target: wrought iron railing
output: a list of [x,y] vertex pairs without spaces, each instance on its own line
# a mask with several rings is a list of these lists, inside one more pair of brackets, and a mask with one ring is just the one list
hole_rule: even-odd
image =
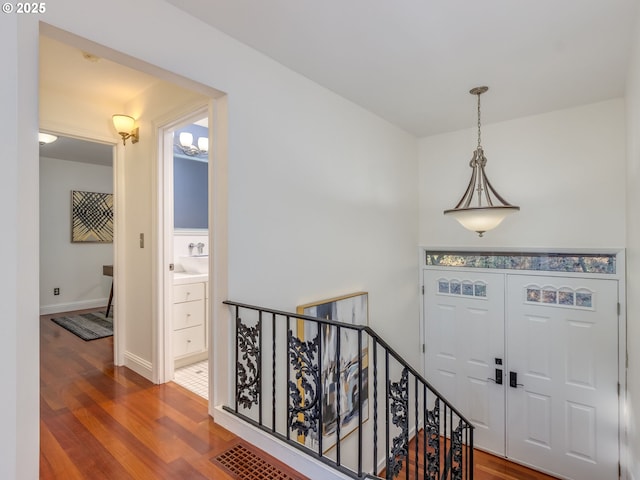
[[393,349],[368,326],[355,325],[227,301],[233,309],[236,328],[235,359],[235,404],[224,409],[354,479],[366,478],[444,480],[473,480],[473,425],[414,369]]

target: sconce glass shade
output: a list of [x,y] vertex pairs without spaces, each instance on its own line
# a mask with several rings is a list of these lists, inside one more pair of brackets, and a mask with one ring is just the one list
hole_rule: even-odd
[[129,116],[120,114],[117,114],[112,116],[113,123],[116,130],[119,134],[125,133],[129,134],[133,130],[135,122],[134,118]]
[[197,142],[198,146],[198,149],[203,152],[208,152],[209,143],[209,139],[206,137],[199,137]]
[[193,142],[193,136],[191,133],[187,132],[181,132],[179,135],[179,139],[180,145],[184,147],[188,147],[192,146]]
[[123,144],[127,145],[125,140],[131,138],[131,143],[137,143],[139,140],[139,129],[134,127],[135,123],[135,119],[130,116],[122,114],[116,114],[112,116],[112,120],[114,127],[123,140]]

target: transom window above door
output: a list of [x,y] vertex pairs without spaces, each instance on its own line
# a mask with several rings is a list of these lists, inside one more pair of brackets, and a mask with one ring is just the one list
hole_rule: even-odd
[[522,270],[606,274],[616,274],[616,254],[588,254],[554,253],[480,252],[446,251],[426,250],[425,255],[425,262],[427,266],[496,269]]

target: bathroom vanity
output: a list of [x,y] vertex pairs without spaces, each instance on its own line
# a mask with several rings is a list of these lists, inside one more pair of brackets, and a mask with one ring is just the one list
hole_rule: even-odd
[[207,335],[209,322],[208,313],[208,274],[174,273],[173,295],[172,337],[173,354],[176,368],[191,364],[207,358]]

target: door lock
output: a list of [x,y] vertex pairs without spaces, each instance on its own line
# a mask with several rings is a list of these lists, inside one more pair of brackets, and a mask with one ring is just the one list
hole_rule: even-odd
[[518,383],[517,380],[517,372],[510,371],[510,387],[514,388],[518,388],[520,386],[524,386],[524,384]]
[[491,381],[497,384],[501,385],[503,384],[503,380],[502,369],[496,368],[495,371],[495,378],[487,378],[487,380]]

